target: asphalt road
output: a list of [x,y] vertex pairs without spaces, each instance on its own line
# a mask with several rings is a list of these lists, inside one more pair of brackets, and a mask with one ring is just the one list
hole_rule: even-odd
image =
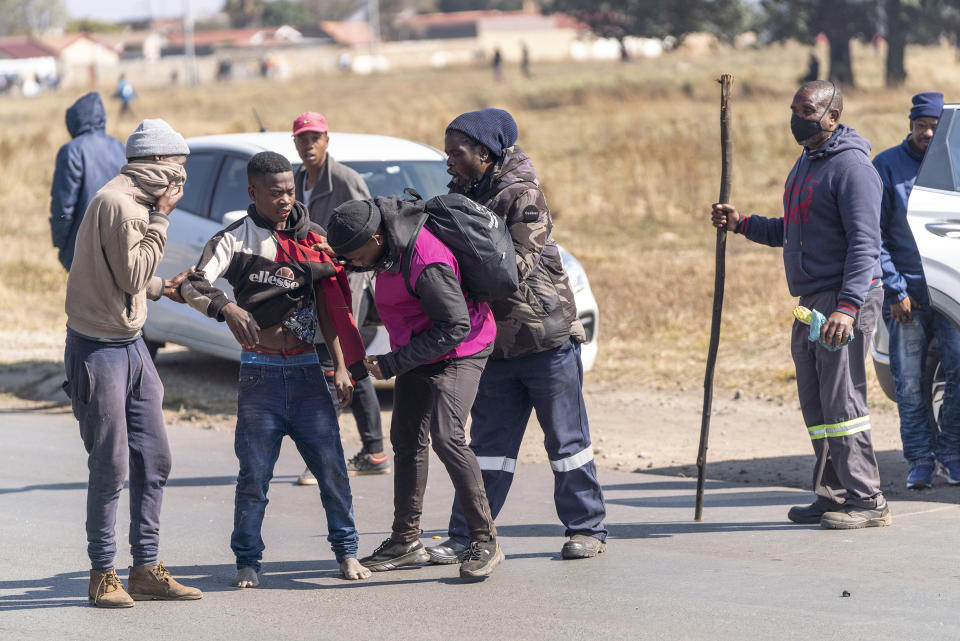
[[[365,583],[340,580],[326,537],[318,490],[292,484],[303,465],[291,443],[286,442],[272,487],[263,534],[267,545],[262,587],[243,591],[229,587],[235,569],[229,546],[236,465],[230,433],[183,427],[169,428],[175,464],[163,504],[161,558],[179,580],[204,589],[203,600],[183,603],[139,602],[134,608],[110,612],[86,605],[88,575],[84,532],[85,456],[72,415],[30,414],[0,410],[0,639],[284,639],[458,639],[678,639],[959,639],[960,629],[960,506],[920,502],[893,502],[893,527],[851,532],[830,532],[785,521],[788,506],[810,500],[806,493],[792,489],[709,483],[703,524],[692,522],[695,481],[676,477],[603,471],[610,535],[607,553],[591,560],[562,561],[558,553],[564,537],[552,504],[552,476],[547,466],[520,465],[509,502],[497,522],[506,560],[486,582],[464,583],[453,566],[434,566],[377,574]],[[363,555],[385,538],[391,519],[392,476],[355,478],[352,486]],[[453,488],[435,459],[425,504],[424,537],[443,536]],[[131,563],[126,545],[127,499],[124,491],[118,521],[119,569]]]

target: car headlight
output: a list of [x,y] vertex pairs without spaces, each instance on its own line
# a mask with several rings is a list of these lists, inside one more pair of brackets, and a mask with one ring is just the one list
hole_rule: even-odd
[[586,288],[590,285],[589,284],[586,273],[579,261],[571,254],[562,248],[560,249],[562,262],[571,284],[572,289],[575,293]]

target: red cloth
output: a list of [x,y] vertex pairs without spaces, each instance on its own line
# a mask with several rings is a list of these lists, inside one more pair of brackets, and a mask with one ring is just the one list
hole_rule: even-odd
[[366,355],[364,345],[352,313],[352,299],[346,273],[344,267],[336,263],[327,254],[312,249],[313,245],[324,242],[324,238],[312,231],[307,234],[305,239],[298,241],[286,234],[278,233],[277,235],[283,248],[296,260],[316,264],[326,264],[334,267],[335,275],[318,280],[325,302],[326,310],[337,332],[346,364],[356,379],[361,371],[365,374],[366,370],[362,363]]

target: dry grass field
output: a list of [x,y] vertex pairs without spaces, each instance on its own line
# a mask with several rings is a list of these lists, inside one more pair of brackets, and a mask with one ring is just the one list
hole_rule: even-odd
[[[713,81],[723,72],[733,73],[735,166],[733,202],[744,211],[778,215],[783,180],[798,151],[789,133],[789,103],[808,54],[801,46],[787,46],[758,51],[731,51],[697,57],[679,53],[647,62],[535,66],[532,81],[509,69],[504,83],[495,84],[488,69],[428,70],[370,77],[335,75],[281,82],[266,81],[142,92],[134,107],[139,117],[163,117],[187,136],[255,130],[251,108],[256,108],[270,129],[287,130],[293,117],[306,109],[323,110],[335,131],[383,133],[441,146],[444,126],[462,111],[491,106],[510,109],[520,125],[520,143],[534,159],[557,222],[557,238],[580,258],[587,270],[602,311],[600,359],[593,380],[629,382],[648,388],[693,390],[701,384],[710,321],[714,233],[706,220],[719,184],[718,85]],[[49,243],[48,216],[49,192],[56,151],[68,138],[62,114],[80,92],[64,91],[54,96],[0,101],[0,361],[18,360],[17,351],[35,340],[30,331],[56,332],[63,327],[64,274]],[[789,399],[795,394],[786,338],[794,302],[786,291],[779,252],[731,236],[728,246],[727,290],[717,386]],[[950,100],[960,70],[952,48],[908,49],[909,84],[895,92],[881,87],[882,59],[868,49],[854,49],[859,88],[848,92],[843,121],[861,131],[879,151],[900,141],[906,132],[909,97],[919,90],[942,89]],[[108,132],[124,140],[137,122],[117,120],[118,106],[110,101]]]

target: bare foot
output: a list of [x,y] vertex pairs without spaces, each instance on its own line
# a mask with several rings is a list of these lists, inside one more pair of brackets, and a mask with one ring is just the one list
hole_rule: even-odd
[[339,563],[340,570],[343,577],[348,580],[360,580],[369,578],[372,574],[369,569],[361,565],[357,559],[351,557],[344,560]]
[[259,587],[259,577],[257,572],[253,568],[247,567],[239,569],[232,583],[232,587],[245,588]]

